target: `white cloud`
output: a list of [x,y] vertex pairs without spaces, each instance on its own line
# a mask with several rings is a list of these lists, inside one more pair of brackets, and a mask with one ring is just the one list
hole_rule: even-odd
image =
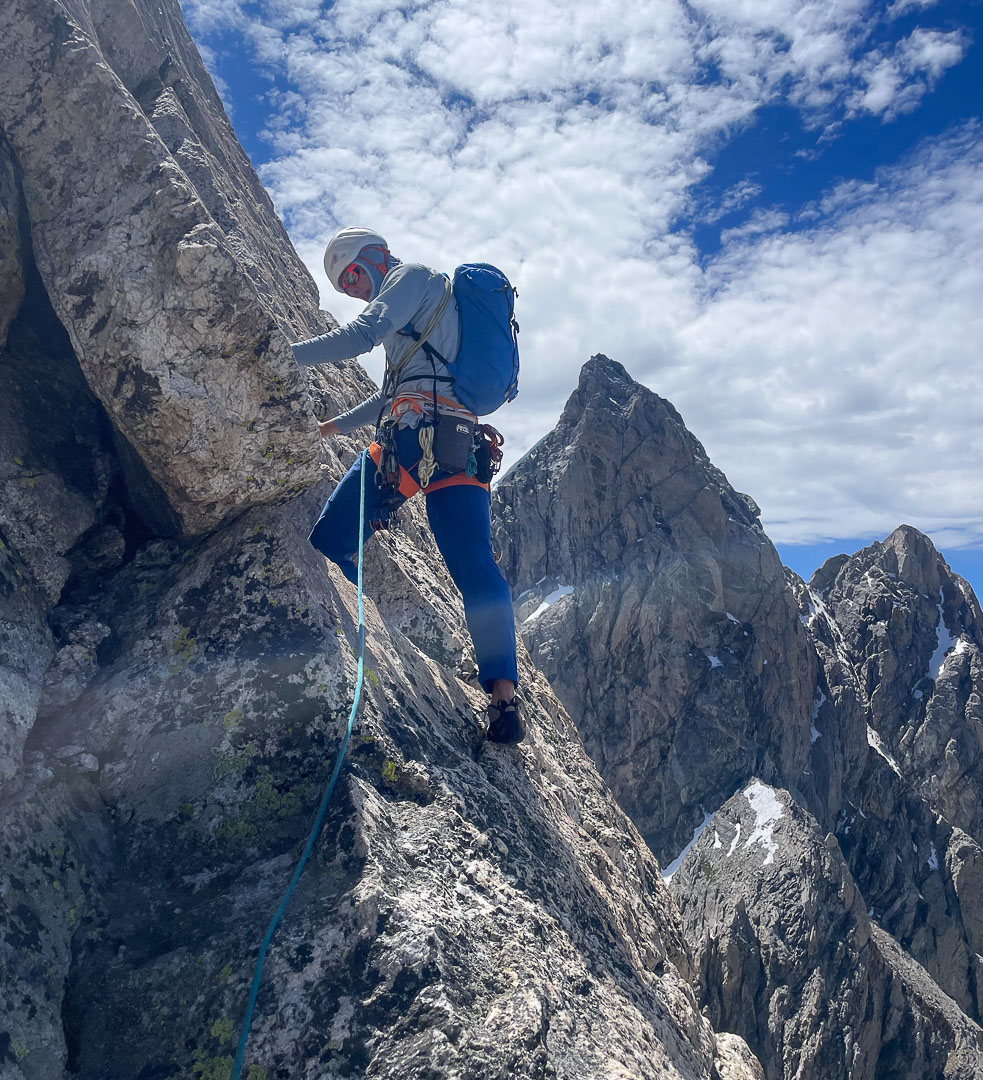
[[913,11],[922,10],[934,7],[938,4],[938,0],[897,0],[889,6],[885,16],[890,20],[896,19]]
[[905,165],[882,171],[873,185],[843,184],[822,202],[819,219],[804,231],[764,236],[753,244],[731,245],[710,267],[706,281],[709,293],[698,315],[679,328],[680,366],[659,388],[676,403],[730,479],[761,503],[770,533],[776,540],[803,541],[818,535],[870,535],[906,521],[932,532],[949,523],[983,536],[983,443],[977,419],[983,399],[978,350],[983,337],[983,313],[977,299],[983,292],[983,141],[975,124],[946,140],[931,143]]
[[[903,521],[983,531],[978,361],[981,229],[980,131],[969,127],[867,184],[844,183],[791,221],[761,209],[724,235],[721,253],[704,266],[688,237],[672,232],[715,148],[766,104],[791,103],[830,133],[851,114],[872,113],[888,120],[913,107],[968,46],[959,34],[916,29],[891,47],[871,41],[878,18],[871,0],[714,0],[524,4],[487,0],[391,5],[380,0],[340,0],[324,12],[314,0],[243,5],[228,0],[196,0],[188,5],[196,33],[234,32],[287,87],[270,96],[271,162],[260,171],[329,308],[342,320],[358,312],[322,278],[322,245],[339,225],[361,222],[383,232],[398,255],[444,268],[475,258],[500,264],[519,287],[523,393],[494,420],[507,433],[510,462],[552,427],[588,355],[603,351],[676,404],[719,466],[762,505],[770,533],[779,541],[883,532]],[[749,177],[702,216],[708,222],[745,205],[760,193]],[[897,0],[892,16],[929,6]],[[365,364],[378,379],[382,357]]]
[[720,238],[721,245],[725,247],[736,241],[752,237],[757,237],[765,233],[774,232],[788,225],[790,218],[787,213],[773,209],[767,209],[759,208],[753,212],[748,220],[742,225],[721,231]]
[[879,50],[870,54],[859,67],[859,74],[865,86],[856,90],[849,98],[849,112],[869,112],[889,120],[917,108],[924,94],[930,90],[947,69],[962,61],[969,43],[959,31],[944,32],[916,30],[888,51]]

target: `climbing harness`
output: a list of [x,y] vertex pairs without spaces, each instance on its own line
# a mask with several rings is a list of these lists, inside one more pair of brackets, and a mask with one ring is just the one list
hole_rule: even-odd
[[328,784],[321,802],[315,822],[286,891],[271,921],[259,951],[243,1026],[230,1080],[240,1080],[246,1046],[259,989],[264,960],[275,931],[299,880],[319,834],[338,779],[350,739],[363,685],[365,630],[363,603],[363,547],[365,536],[365,477],[369,453],[363,452],[360,474],[359,552],[357,576],[358,602],[358,639],[359,643],[355,692],[345,734]]

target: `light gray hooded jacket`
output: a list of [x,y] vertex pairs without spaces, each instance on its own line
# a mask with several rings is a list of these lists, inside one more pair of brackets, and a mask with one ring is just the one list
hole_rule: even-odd
[[[333,363],[368,352],[380,343],[384,346],[388,371],[399,366],[401,359],[416,345],[411,335],[399,333],[411,323],[414,330],[422,334],[442,301],[447,285],[446,277],[421,264],[400,263],[386,273],[379,293],[352,322],[317,337],[291,346],[299,366]],[[434,369],[423,348],[417,348],[388,395],[381,390],[351,410],[333,419],[342,434],[361,426],[375,423],[381,411],[387,412],[395,397],[410,393],[432,394],[434,387]],[[440,355],[453,362],[460,344],[460,319],[456,302],[452,295],[437,324],[427,340]],[[452,401],[457,401],[451,382],[437,382],[437,395]],[[410,411],[400,418],[400,426],[417,426],[420,414]],[[437,361],[435,375],[445,377],[450,374],[446,366]]]

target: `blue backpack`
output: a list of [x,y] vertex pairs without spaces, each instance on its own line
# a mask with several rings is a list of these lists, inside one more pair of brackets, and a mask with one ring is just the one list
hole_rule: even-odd
[[[454,361],[448,361],[425,340],[443,309],[441,304],[427,332],[420,334],[411,324],[402,330],[417,341],[434,366],[437,359],[447,367],[449,378],[434,375],[434,391],[436,408],[436,382],[452,381],[457,400],[478,416],[488,415],[516,397],[519,366],[517,339],[518,325],[514,317],[515,290],[502,272],[490,264],[473,263],[457,266],[453,279],[453,294],[459,309],[461,334],[459,350]],[[389,373],[395,379],[397,371]]]
[[518,325],[514,316],[515,290],[502,272],[489,264],[474,263],[457,266],[452,284],[460,313],[461,339],[457,358],[447,367],[454,380],[454,392],[459,401],[478,416],[488,415],[515,398],[518,388],[519,358],[517,341]]

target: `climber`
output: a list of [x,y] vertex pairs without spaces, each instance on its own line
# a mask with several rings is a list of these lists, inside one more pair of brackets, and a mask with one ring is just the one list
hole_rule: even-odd
[[[301,367],[335,362],[362,354],[382,343],[387,357],[383,388],[352,409],[318,425],[321,437],[348,433],[366,424],[376,423],[377,435],[368,452],[377,467],[365,487],[365,518],[374,531],[387,526],[397,507],[421,489],[425,490],[426,511],[436,542],[464,602],[467,624],[475,646],[479,682],[489,694],[487,739],[508,745],[522,741],[525,733],[516,692],[517,676],[515,632],[510,590],[495,561],[490,538],[490,485],[462,468],[442,468],[432,449],[435,426],[444,416],[475,423],[478,419],[455,398],[453,380],[439,358],[456,356],[460,339],[459,313],[446,277],[418,263],[403,263],[392,255],[384,238],[368,229],[348,226],[336,234],[327,246],[323,260],[327,277],[336,290],[367,303],[359,317],[323,335],[291,346]],[[309,538],[316,549],[339,566],[349,581],[357,582],[360,471],[367,456],[361,454],[329,498]],[[421,349],[421,337],[432,345],[432,350]]]

